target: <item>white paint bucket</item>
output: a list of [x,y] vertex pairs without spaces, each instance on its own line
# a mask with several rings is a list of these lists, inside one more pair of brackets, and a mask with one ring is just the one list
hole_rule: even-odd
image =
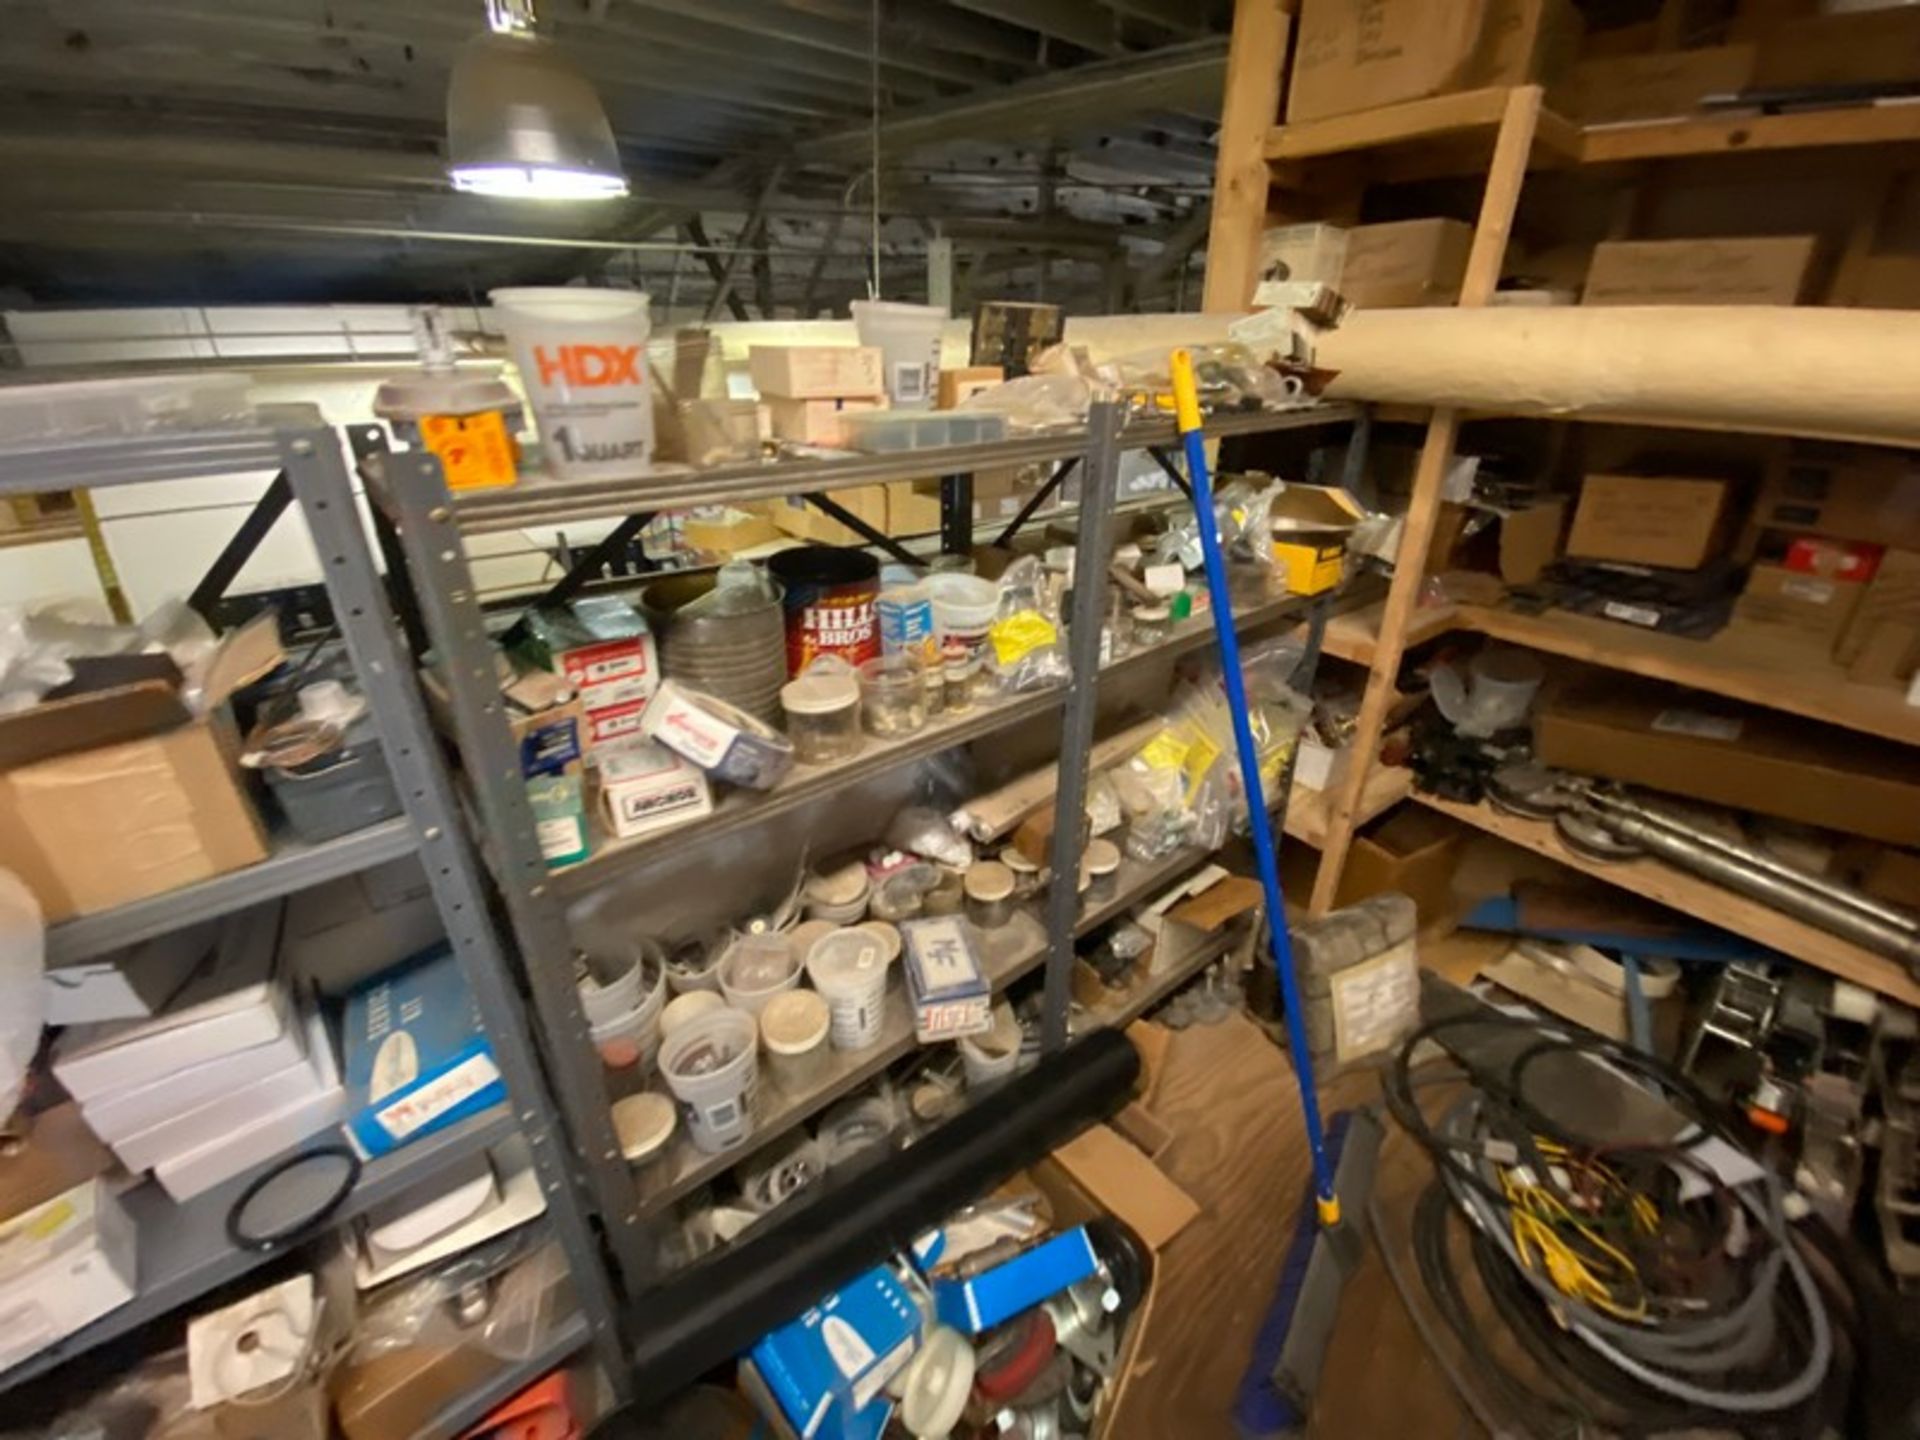
[[927,409],[933,406],[941,356],[941,333],[948,317],[943,307],[884,301],[853,301],[850,307],[861,344],[882,350],[885,385],[892,409]]
[[562,478],[602,478],[632,474],[648,467],[654,449],[654,426],[646,350],[650,330],[649,297],[643,292],[582,287],[510,287],[489,292],[538,424],[549,471]]

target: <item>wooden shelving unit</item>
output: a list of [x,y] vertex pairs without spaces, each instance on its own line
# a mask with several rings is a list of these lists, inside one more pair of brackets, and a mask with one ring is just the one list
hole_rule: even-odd
[[[1262,232],[1273,225],[1316,219],[1352,221],[1366,185],[1452,176],[1483,176],[1479,213],[1459,304],[1485,305],[1499,275],[1521,193],[1532,171],[1594,168],[1609,186],[1628,184],[1612,233],[1632,235],[1638,177],[1656,163],[1761,152],[1773,155],[1884,149],[1879,158],[1832,159],[1893,172],[1920,141],[1920,105],[1885,104],[1789,114],[1729,113],[1583,128],[1548,109],[1538,87],[1468,91],[1295,125],[1279,124],[1294,5],[1243,0],[1236,8],[1209,246],[1207,309],[1246,310],[1257,276]],[[1857,684],[1840,671],[1723,641],[1694,642],[1561,611],[1534,615],[1472,603],[1423,606],[1424,566],[1460,424],[1486,416],[1447,408],[1375,407],[1375,418],[1425,426],[1393,584],[1385,600],[1332,618],[1326,633],[1326,652],[1370,669],[1352,764],[1340,791],[1296,807],[1290,833],[1315,835],[1322,854],[1310,909],[1317,915],[1331,906],[1354,829],[1408,792],[1377,764],[1378,746],[1406,649],[1455,630],[1797,714],[1854,733],[1920,745],[1920,714],[1895,687]],[[1549,826],[1418,796],[1419,803],[1600,879],[1702,918],[1909,1004],[1920,1003],[1920,984],[1898,964],[1657,862],[1600,865],[1564,849]],[[1871,252],[1881,191],[1848,231],[1842,271]],[[1580,420],[1699,429],[1728,428],[1682,416],[1581,415]],[[1906,436],[1806,433],[1796,438],[1889,444],[1914,443]]]
[[1550,823],[1506,815],[1487,805],[1461,805],[1422,793],[1414,797],[1419,803],[1484,832],[1550,858],[1577,871],[1766,945],[1792,958],[1911,1006],[1920,1006],[1920,984],[1896,961],[1873,953],[1776,910],[1654,860],[1596,863],[1564,847]]

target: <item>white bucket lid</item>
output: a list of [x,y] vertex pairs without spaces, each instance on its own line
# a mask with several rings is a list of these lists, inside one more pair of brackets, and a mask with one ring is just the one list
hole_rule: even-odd
[[1097,876],[1112,874],[1118,870],[1121,862],[1120,850],[1113,842],[1104,838],[1095,838],[1089,842],[1085,854],[1086,866],[1090,873]]
[[777,995],[761,1012],[759,1020],[762,1041],[769,1053],[789,1056],[805,1054],[824,1042],[829,1031],[831,1014],[829,1006],[821,996],[812,991],[794,990]]
[[886,920],[868,920],[851,927],[872,936],[882,945],[886,962],[890,964],[901,955],[903,947],[903,939],[897,927]]
[[1015,882],[1013,873],[1009,867],[996,861],[980,861],[969,867],[963,884],[967,895],[984,903],[993,903],[1006,899],[1013,893]]
[[624,1158],[632,1162],[648,1159],[665,1147],[677,1124],[677,1108],[668,1097],[649,1091],[625,1097],[612,1106],[611,1115]]

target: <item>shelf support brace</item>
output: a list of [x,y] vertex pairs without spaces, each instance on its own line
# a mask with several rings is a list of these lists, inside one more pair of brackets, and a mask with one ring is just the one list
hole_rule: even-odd
[[1119,468],[1124,405],[1110,396],[1095,399],[1089,414],[1089,439],[1079,513],[1069,633],[1070,684],[1063,715],[1050,865],[1054,880],[1047,891],[1046,918],[1048,940],[1042,1037],[1043,1054],[1055,1054],[1066,1045],[1080,897],[1077,882],[1082,858],[1081,819],[1085,809],[1090,754],[1097,711],[1100,641],[1107,608],[1109,535]]
[[923,565],[923,559],[905,548],[898,540],[879,531],[861,517],[847,509],[822,492],[807,492],[803,498],[830,518],[852,530],[867,544],[883,550],[895,560],[917,569]]
[[1045,483],[1025,504],[994,542],[995,547],[1007,547],[1037,511],[1052,497],[1063,482],[1080,463],[1080,457],[1074,456],[1063,461]]

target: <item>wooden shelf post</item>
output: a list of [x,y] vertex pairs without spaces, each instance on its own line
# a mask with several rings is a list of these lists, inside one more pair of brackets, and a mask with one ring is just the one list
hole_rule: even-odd
[[1207,312],[1237,312],[1249,309],[1256,284],[1268,206],[1269,172],[1264,155],[1267,138],[1278,117],[1289,42],[1297,0],[1236,0],[1227,70],[1208,245],[1203,307]]
[[[1438,515],[1444,478],[1454,456],[1460,414],[1454,409],[1437,409],[1431,417],[1416,468],[1411,498],[1346,771],[1332,803],[1309,909],[1315,917],[1332,908],[1390,706],[1407,633],[1425,577],[1426,561]],[[1497,285],[1541,115],[1543,92],[1540,86],[1522,86],[1509,92],[1494,148],[1459,301],[1462,306],[1485,306]]]

